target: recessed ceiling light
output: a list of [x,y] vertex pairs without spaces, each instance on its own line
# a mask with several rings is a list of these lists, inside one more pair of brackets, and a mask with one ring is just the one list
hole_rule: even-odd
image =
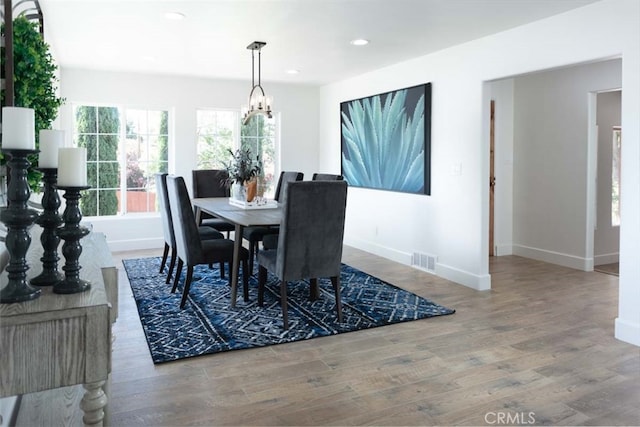
[[368,44],[369,42],[368,40],[364,39],[355,39],[350,42],[350,43],[355,46],[363,46]]
[[186,17],[183,13],[175,11],[171,11],[173,12],[166,12],[164,15],[166,19],[171,20],[181,20],[185,18]]
[[286,71],[287,74],[296,75],[294,74],[299,74],[300,71],[296,69],[290,69]]

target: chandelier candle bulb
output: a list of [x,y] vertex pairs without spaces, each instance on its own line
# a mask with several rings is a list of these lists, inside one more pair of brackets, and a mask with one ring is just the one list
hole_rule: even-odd
[[62,147],[64,139],[64,131],[58,130],[51,130],[48,129],[39,131],[39,146],[40,152],[38,162],[39,168],[58,168],[58,150]]
[[87,177],[86,148],[80,147],[74,147],[72,148],[59,148],[58,155],[58,187],[82,187],[87,185]]
[[2,149],[9,149],[35,150],[35,117],[34,110],[29,108],[15,107],[2,107]]

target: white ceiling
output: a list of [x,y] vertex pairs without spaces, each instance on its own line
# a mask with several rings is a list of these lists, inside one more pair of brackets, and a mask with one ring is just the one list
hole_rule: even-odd
[[[246,49],[247,45],[256,40],[268,43],[262,50],[262,82],[276,81],[292,83],[326,84],[534,21],[591,3],[597,0],[177,0],[40,0],[44,17],[45,35],[59,66],[247,80],[251,78],[251,51]],[[170,11],[179,11],[187,16],[181,21],[167,20],[163,14]],[[371,43],[363,47],[352,46],[349,42],[355,38],[367,38]],[[289,69],[300,70],[298,75],[286,74]]]

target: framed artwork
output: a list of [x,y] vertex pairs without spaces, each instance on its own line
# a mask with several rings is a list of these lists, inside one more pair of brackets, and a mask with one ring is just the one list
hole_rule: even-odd
[[430,136],[431,114],[431,82],[420,85],[344,102],[340,103],[341,121],[341,164],[342,174],[350,186],[418,194],[430,195]]

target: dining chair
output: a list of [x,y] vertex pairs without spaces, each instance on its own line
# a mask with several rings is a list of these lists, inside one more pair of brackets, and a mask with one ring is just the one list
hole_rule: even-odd
[[[232,264],[234,249],[234,241],[225,238],[203,240],[199,239],[198,231],[190,198],[183,177],[177,176],[168,176],[167,183],[170,209],[172,214],[177,250],[178,262],[172,292],[176,291],[183,266],[187,265],[187,272],[184,284],[180,308],[184,308],[192,281],[194,266],[200,264],[227,263]],[[242,262],[243,274],[243,284],[244,300],[248,302],[248,282],[249,272],[247,268],[248,251],[242,247],[239,255]],[[233,275],[229,274],[230,280]]]
[[[159,272],[162,273],[166,264],[169,253],[171,250],[171,257],[166,282],[169,285],[172,275],[176,260],[176,242],[171,211],[169,205],[167,186],[167,173],[155,174],[156,186],[158,196],[161,218],[163,227],[164,245],[164,249]],[[198,237],[203,240],[212,239],[220,239],[224,238],[223,234],[211,227],[207,226],[198,226]],[[224,265],[220,264],[220,270],[221,278],[224,278]]]
[[268,270],[280,280],[280,297],[284,330],[288,329],[287,281],[310,279],[310,295],[312,300],[317,299],[317,278],[330,277],[334,290],[338,322],[342,322],[342,309],[340,297],[340,276],[347,194],[347,183],[343,181],[303,181],[289,183],[280,227],[278,248],[259,251],[257,258],[259,266],[258,277],[258,305],[262,307],[264,300],[264,291]]
[[[254,263],[254,258],[257,254],[259,249],[259,243],[268,235],[278,235],[278,227],[261,227],[257,226],[251,227],[252,226],[243,228],[243,238],[249,242],[249,270],[253,273]],[[279,203],[284,203],[287,191],[287,183],[304,180],[304,174],[300,172],[286,171],[282,171],[279,178],[276,188],[274,198]]]
[[319,180],[342,180],[344,179],[342,175],[333,174],[319,173],[314,173],[312,177],[313,182],[314,181]]
[[[211,169],[205,169],[203,170],[192,170],[192,189],[194,198],[215,197],[219,197],[226,198],[230,197],[230,191],[225,182],[229,176],[227,170]],[[231,231],[234,231],[234,225],[221,219],[204,212],[199,212],[196,216],[199,225],[210,226],[222,232],[226,233],[228,239]]]
[[[278,239],[278,234],[268,234],[263,237],[262,244],[264,249],[273,249],[277,247]],[[343,180],[343,176],[334,174],[314,173],[312,177],[312,181],[328,181]]]

